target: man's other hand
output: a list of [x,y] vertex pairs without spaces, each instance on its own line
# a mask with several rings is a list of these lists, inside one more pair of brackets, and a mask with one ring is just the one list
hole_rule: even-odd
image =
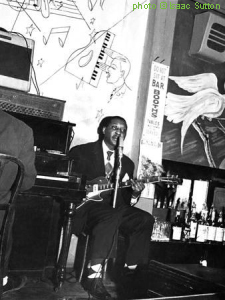
[[132,193],[132,197],[133,199],[138,198],[143,190],[144,190],[145,186],[143,182],[131,179],[131,186],[133,191]]

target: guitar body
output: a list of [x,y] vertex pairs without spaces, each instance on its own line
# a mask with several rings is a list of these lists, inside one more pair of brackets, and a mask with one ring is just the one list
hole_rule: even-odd
[[90,181],[87,181],[86,187],[87,193],[87,201],[91,200],[92,201],[101,201],[104,199],[101,197],[101,193],[113,190],[114,187],[112,183],[109,183],[109,182],[105,177],[101,176],[102,177],[98,177]]

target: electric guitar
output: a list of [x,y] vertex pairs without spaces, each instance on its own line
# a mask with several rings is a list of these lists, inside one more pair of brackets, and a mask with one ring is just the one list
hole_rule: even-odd
[[[98,177],[90,181],[87,181],[86,187],[85,188],[87,193],[81,204],[76,207],[76,209],[80,208],[82,205],[89,201],[103,201],[103,198],[101,197],[101,193],[108,191],[113,190],[115,187],[114,183],[109,182],[105,177]],[[160,182],[165,184],[174,186],[177,185],[182,184],[182,179],[173,175],[171,176],[162,177],[160,176],[154,176],[143,178],[136,180],[139,182],[156,184],[154,183],[160,183]],[[126,188],[131,187],[132,183],[131,180],[129,180],[120,183],[119,188]]]

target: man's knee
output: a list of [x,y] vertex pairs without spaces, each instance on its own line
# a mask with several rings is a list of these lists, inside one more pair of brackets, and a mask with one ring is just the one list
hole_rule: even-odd
[[146,212],[143,217],[143,218],[144,223],[148,223],[146,224],[153,226],[155,221],[155,219],[151,214]]

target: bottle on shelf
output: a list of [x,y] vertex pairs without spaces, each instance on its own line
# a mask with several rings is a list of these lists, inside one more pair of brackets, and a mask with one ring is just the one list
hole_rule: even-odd
[[182,229],[182,225],[180,217],[180,211],[178,210],[177,209],[175,219],[171,226],[171,233],[172,231],[171,239],[174,240],[181,240]]
[[182,233],[182,241],[187,241],[185,242],[189,241],[190,235],[190,218],[189,207],[187,206],[185,211],[184,222]]
[[178,210],[180,205],[180,198],[178,198],[175,206],[175,210]]
[[171,208],[173,207],[173,199],[174,201],[173,197],[170,197],[168,207]]
[[163,204],[163,207],[165,210],[168,206],[167,201],[167,197],[165,196]]
[[217,243],[222,244],[223,242],[224,227],[223,220],[223,212],[221,211],[220,210],[219,215],[216,226],[215,241]]
[[196,210],[196,205],[193,201],[191,210],[190,225],[190,232],[189,241],[191,242],[196,240],[197,223]]
[[154,198],[153,207],[156,208],[157,206],[158,199],[156,198]]
[[212,217],[212,208],[210,209],[208,209],[206,220],[206,242],[208,242],[208,238],[209,230],[210,226],[212,226],[211,215]]
[[207,214],[206,204],[204,202],[200,215],[200,217],[197,223],[197,228],[196,241],[199,242],[205,242],[207,238],[207,226],[206,222]]
[[161,199],[159,197],[157,204],[157,208],[161,208]]
[[216,230],[216,211],[214,206],[213,203],[210,211],[210,214],[211,220],[209,221],[210,225],[208,227],[207,238],[207,242],[211,244],[212,242],[213,244],[215,240]]

